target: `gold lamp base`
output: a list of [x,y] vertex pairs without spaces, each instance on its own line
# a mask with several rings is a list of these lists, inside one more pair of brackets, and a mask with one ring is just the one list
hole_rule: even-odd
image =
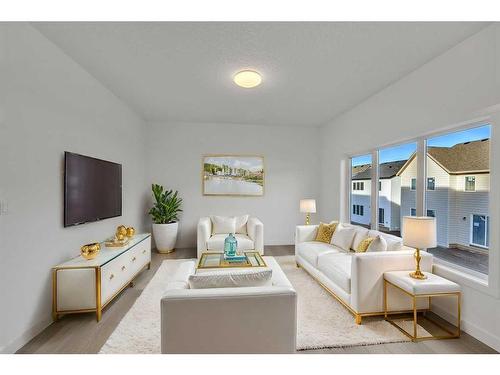
[[310,213],[306,213],[305,225],[310,225]]
[[420,269],[420,262],[421,258],[420,254],[420,250],[417,248],[414,255],[416,263],[416,269],[415,271],[410,273],[409,276],[415,279],[417,279],[422,280],[427,278],[427,276],[422,273]]
[[412,272],[408,275],[411,275],[409,276],[415,279],[421,279],[419,280],[427,279],[427,276],[424,274],[419,270],[418,271]]

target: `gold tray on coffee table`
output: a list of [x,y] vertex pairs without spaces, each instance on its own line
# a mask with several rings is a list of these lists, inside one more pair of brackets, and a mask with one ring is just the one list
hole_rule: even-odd
[[233,268],[241,268],[264,267],[268,267],[259,252],[253,251],[243,252],[246,257],[246,261],[242,262],[229,262],[224,259],[224,254],[217,252],[208,252],[202,253],[201,257],[198,262],[197,269],[210,269]]

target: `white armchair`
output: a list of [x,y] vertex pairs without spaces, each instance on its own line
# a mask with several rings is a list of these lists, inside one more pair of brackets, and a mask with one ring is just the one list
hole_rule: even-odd
[[[214,233],[212,219],[209,217],[201,217],[198,223],[197,230],[197,255],[200,259],[201,253],[209,251],[222,252],[224,248],[224,241],[229,233]],[[249,250],[253,250],[257,251],[261,254],[264,254],[264,225],[257,217],[249,217],[241,233],[235,233],[236,240],[238,241],[238,249],[242,251]]]

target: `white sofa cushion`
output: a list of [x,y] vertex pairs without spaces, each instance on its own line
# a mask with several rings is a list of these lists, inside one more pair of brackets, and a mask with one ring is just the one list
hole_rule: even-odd
[[379,252],[386,251],[387,249],[387,243],[383,237],[379,235],[371,242],[366,251],[367,252]]
[[331,240],[331,244],[347,252],[350,250],[353,243],[354,236],[356,232],[356,228],[354,227],[346,226],[339,224],[336,229],[333,235]]
[[240,287],[257,287],[269,285],[272,285],[272,269],[268,268],[262,269],[251,269],[226,271],[222,270],[190,275],[189,278],[189,285],[191,289],[219,288]]
[[375,237],[379,236],[383,237],[387,244],[387,251],[398,251],[403,249],[403,242],[402,238],[389,234],[378,231],[372,230],[370,230],[368,236],[371,237]]
[[212,233],[215,234],[235,233],[236,226],[236,222],[235,217],[217,216],[211,216],[212,226]]
[[[211,250],[224,251],[224,242],[229,233],[225,233],[223,234],[215,234],[210,237],[207,241],[207,249]],[[234,234],[237,241],[237,251],[251,250],[255,249],[254,248],[254,242],[247,235],[239,234]]]
[[312,241],[308,242],[303,242],[297,245],[296,248],[297,254],[304,259],[313,266],[317,268],[317,261],[319,257],[325,254],[332,253],[339,253],[340,250],[336,248],[330,244],[323,243],[321,242]]
[[246,235],[247,233],[247,224],[249,217],[249,215],[243,215],[241,216],[235,216],[235,233],[244,234]]
[[336,253],[338,254],[331,253],[320,257],[318,260],[318,269],[327,277],[347,293],[351,294],[351,268],[352,254],[346,253]]
[[358,249],[359,245],[363,240],[367,238],[369,233],[369,229],[357,226],[353,226],[355,229],[355,235],[353,241],[353,243],[351,249],[356,251]]

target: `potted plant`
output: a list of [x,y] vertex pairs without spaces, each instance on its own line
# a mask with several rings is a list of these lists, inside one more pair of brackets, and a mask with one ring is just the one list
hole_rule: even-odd
[[182,211],[181,207],[182,199],[178,195],[178,191],[164,190],[163,186],[156,184],[152,184],[152,188],[153,196],[155,200],[154,205],[150,210],[149,213],[152,217],[153,222],[152,227],[153,234],[157,249],[159,253],[169,253],[174,251],[178,230],[178,214]]

